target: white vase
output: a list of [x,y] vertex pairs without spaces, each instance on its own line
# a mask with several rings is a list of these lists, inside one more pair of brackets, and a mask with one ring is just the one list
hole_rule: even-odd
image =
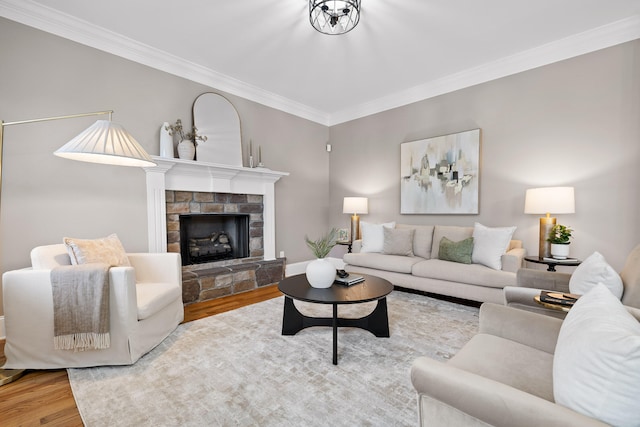
[[178,145],[178,154],[180,159],[194,160],[196,151],[195,144],[190,140],[182,140]]
[[308,264],[306,268],[306,277],[310,285],[315,288],[329,288],[334,282],[336,274],[336,268],[331,262],[325,259],[316,259]]
[[565,259],[568,257],[570,244],[569,243],[563,244],[553,244],[552,242],[551,246],[550,251],[552,257],[558,259]]
[[168,129],[169,124],[168,122],[164,122],[160,130],[160,156],[167,158],[174,158],[174,153],[173,138]]

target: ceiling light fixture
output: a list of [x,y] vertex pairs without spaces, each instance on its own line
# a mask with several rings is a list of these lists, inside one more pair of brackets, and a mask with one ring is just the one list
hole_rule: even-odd
[[354,28],[358,23],[360,18],[361,0],[309,0],[309,18],[312,26],[318,31],[324,34],[333,35],[343,34],[348,32]]

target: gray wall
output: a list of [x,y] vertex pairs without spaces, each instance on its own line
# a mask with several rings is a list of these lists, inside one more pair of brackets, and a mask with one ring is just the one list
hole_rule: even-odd
[[[262,147],[264,164],[272,169],[292,173],[276,184],[276,254],[284,250],[289,264],[312,258],[303,240],[305,234],[315,237],[331,226],[348,228],[349,216],[341,213],[343,196],[364,195],[370,197],[370,213],[362,220],[472,225],[475,220],[490,226],[517,225],[516,235],[532,253],[537,253],[537,216],[523,214],[525,189],[537,186],[575,185],[577,214],[558,217],[560,221],[576,228],[572,256],[585,257],[597,249],[620,271],[626,255],[640,239],[637,166],[640,162],[640,40],[328,128],[238,97],[226,95],[239,111],[244,144],[249,138]],[[54,157],[51,153],[96,120],[88,118],[6,127],[0,221],[0,266],[2,271],[29,266],[28,252],[35,246],[61,241],[62,236],[95,237],[117,232],[129,252],[147,250],[145,175],[142,170],[75,162]],[[10,121],[107,109],[115,109],[114,120],[124,125],[151,154],[157,154],[160,123],[180,118],[190,123],[192,100],[211,88],[0,18],[0,40],[12,42],[0,44],[0,119]],[[399,147],[400,143],[475,128],[483,129],[480,215],[457,216],[399,215]],[[328,140],[334,145],[331,154],[324,150]]]
[[[523,240],[530,254],[538,254],[538,216],[523,214],[525,190],[532,187],[565,185],[576,187],[576,214],[558,216],[558,222],[572,226],[575,231],[570,255],[583,258],[598,250],[619,272],[628,253],[640,240],[639,168],[640,164],[640,40],[610,48],[332,127],[330,134],[332,146],[330,174],[331,225],[348,228],[349,218],[340,211],[343,196],[362,195],[370,198],[369,214],[361,217],[364,221],[381,222],[392,220],[404,223],[472,225],[476,221],[489,226],[517,225],[515,237]],[[479,215],[446,216],[438,215],[400,215],[400,143],[467,130],[482,128]]]
[[[3,182],[0,218],[0,266],[3,271],[30,266],[29,253],[34,246],[61,242],[63,236],[90,238],[117,233],[128,251],[147,251],[146,176],[142,169],[90,164],[61,159],[51,154],[100,117],[94,117],[6,127],[3,162]],[[190,124],[192,103],[200,93],[217,90],[0,18],[0,39],[11,43],[0,43],[0,118],[6,122],[76,113],[114,109],[113,120],[123,125],[151,155],[159,154],[159,130],[162,123],[180,118]],[[304,242],[304,233],[321,233],[327,225],[329,154],[325,150],[329,132],[327,127],[234,96],[226,95],[239,112],[244,145],[252,138],[255,150],[261,144],[263,161],[268,168],[291,173],[276,183],[276,254],[283,250],[291,263],[310,258]]]

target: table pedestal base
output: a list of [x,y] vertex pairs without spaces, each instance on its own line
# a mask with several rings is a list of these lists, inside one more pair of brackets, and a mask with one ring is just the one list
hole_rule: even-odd
[[306,316],[301,313],[295,306],[292,298],[285,296],[283,320],[282,335],[294,335],[299,331],[309,327],[320,326],[331,326],[333,329],[333,364],[337,366],[337,327],[355,327],[367,330],[372,333],[377,337],[389,337],[388,315],[386,297],[378,300],[376,307],[373,312],[363,318],[353,319],[338,318],[337,313],[337,303],[333,303],[333,317],[329,318],[319,318]]

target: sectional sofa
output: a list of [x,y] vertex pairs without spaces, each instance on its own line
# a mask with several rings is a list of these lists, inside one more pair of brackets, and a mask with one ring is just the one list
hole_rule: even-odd
[[[473,227],[430,225],[413,225],[389,223],[376,230],[377,238],[383,233],[383,244],[373,248],[367,244],[367,239],[371,239],[370,224],[361,223],[363,239],[354,241],[352,247],[352,252],[344,255],[345,270],[349,272],[369,274],[387,279],[396,286],[480,302],[504,303],[503,287],[516,285],[516,272],[522,265],[526,253],[521,241],[511,239],[515,227],[488,228],[476,223]],[[473,237],[473,254],[471,264],[441,259],[440,248],[444,242],[460,242]]]

